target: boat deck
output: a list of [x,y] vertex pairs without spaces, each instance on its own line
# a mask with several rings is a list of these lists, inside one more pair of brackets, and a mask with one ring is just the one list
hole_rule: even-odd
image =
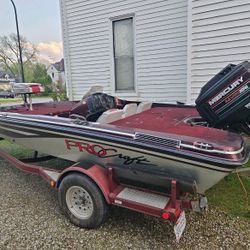
[[234,140],[238,141],[238,135],[230,133],[230,136],[225,131],[202,126],[192,126],[184,121],[190,118],[200,117],[198,111],[193,107],[155,107],[141,113],[119,120],[112,123],[114,125],[121,127],[142,129],[156,132],[172,134],[178,136],[178,135],[190,137],[197,138],[209,141],[213,140],[219,143],[226,139],[227,140],[230,138],[233,146],[235,144]]
[[[115,125],[119,131],[135,130],[138,129],[147,133],[147,131],[154,131],[154,135],[166,137],[166,133],[172,136],[170,138],[181,138],[188,141],[202,141],[214,143],[223,146],[225,141],[227,142],[229,147],[240,149],[242,141],[239,135],[222,130],[201,126],[193,126],[185,122],[187,119],[192,118],[199,117],[199,114],[195,107],[179,106],[164,106],[162,107],[154,107],[148,110],[111,123],[111,125]],[[75,106],[77,102],[63,101],[65,102],[54,102],[33,104],[33,110],[28,110],[24,105],[20,105],[0,108],[0,111],[22,114],[41,115],[48,115],[53,116],[65,113],[67,118],[67,113]],[[95,124],[96,127],[106,127],[110,129],[110,124],[101,124],[99,125]],[[60,120],[60,122],[68,123],[68,121]]]
[[152,130],[161,132],[165,132],[172,128],[176,128],[180,125],[184,125],[183,120],[187,119],[191,117],[199,117],[199,115],[195,108],[189,107],[191,108],[168,107],[156,107],[148,110],[135,115],[130,116],[121,120],[116,121],[111,124],[125,127],[142,128],[140,129]]

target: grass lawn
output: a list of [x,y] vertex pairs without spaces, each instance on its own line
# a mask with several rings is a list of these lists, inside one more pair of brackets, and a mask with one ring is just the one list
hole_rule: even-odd
[[0,99],[0,103],[8,103],[19,102],[23,100],[20,98],[11,98],[7,99]]
[[[220,182],[211,189],[207,191],[206,195],[208,198],[209,206],[215,207],[225,212],[234,216],[238,216],[245,219],[250,219],[250,210],[248,213],[245,204],[245,195],[243,191],[240,183],[236,174],[230,174]],[[16,157],[23,158],[28,157],[32,155],[32,150],[24,149],[20,146],[11,143],[7,141],[3,140],[4,141],[0,141],[0,148],[12,153]],[[44,166],[56,167],[61,168],[67,166],[68,162],[60,159],[56,159],[45,162]],[[249,205],[250,206],[250,177],[241,177],[245,187],[248,193]]]
[[[247,210],[246,205],[246,197],[244,193],[238,178],[236,174],[230,174],[212,188],[206,193],[207,197],[208,197],[209,205],[216,207],[223,211],[232,215],[246,218],[250,219],[250,211]],[[248,177],[241,177],[244,185],[248,193],[249,207],[250,210],[250,178]]]

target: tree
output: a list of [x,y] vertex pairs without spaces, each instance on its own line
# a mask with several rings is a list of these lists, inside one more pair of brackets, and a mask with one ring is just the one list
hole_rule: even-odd
[[40,63],[35,63],[37,64],[32,64],[33,66],[33,71],[32,69],[33,74],[33,78],[32,78],[31,82],[41,83],[44,86],[45,90],[45,94],[48,94],[52,92],[52,81],[51,77],[47,74],[47,70],[45,65]]
[[52,81],[51,77],[47,74],[47,70],[46,65],[36,62],[27,62],[24,66],[25,78],[26,82],[28,82],[39,83],[43,85],[45,90],[44,94],[46,95],[51,93],[53,91],[52,86]]
[[[10,71],[11,72],[17,77],[19,72],[19,51],[17,35],[16,35],[12,33],[8,36],[0,36],[0,64],[2,64],[5,69]],[[25,37],[21,36],[20,35],[20,40],[22,52],[22,57],[24,65],[27,64],[31,63],[35,61],[37,57],[38,51],[35,45],[28,41]]]
[[[52,83],[52,79],[50,77],[47,73],[46,65],[42,64],[37,61],[38,52],[37,47],[22,36],[20,38],[22,52],[22,56],[24,69],[25,81],[28,82],[32,82],[41,83],[44,87],[46,96],[54,91]],[[19,74],[20,67],[19,62],[19,53],[18,40],[16,34],[11,34],[8,36],[0,36],[0,65],[4,70],[12,72],[16,78]]]

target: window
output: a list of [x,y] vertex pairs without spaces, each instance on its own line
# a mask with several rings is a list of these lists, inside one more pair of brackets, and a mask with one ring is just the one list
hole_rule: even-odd
[[125,18],[127,19],[117,20],[113,21],[113,37],[114,59],[115,83],[115,91],[135,91],[134,74],[134,49],[133,26],[133,18]]

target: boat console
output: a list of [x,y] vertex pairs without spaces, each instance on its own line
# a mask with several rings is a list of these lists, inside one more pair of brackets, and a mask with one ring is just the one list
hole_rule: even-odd
[[77,114],[85,117],[88,121],[92,121],[92,122],[96,121],[101,114],[106,111],[111,109],[115,109],[118,108],[118,104],[115,97],[112,96],[104,93],[98,93],[100,92],[89,95],[78,103],[71,109],[70,114]]

